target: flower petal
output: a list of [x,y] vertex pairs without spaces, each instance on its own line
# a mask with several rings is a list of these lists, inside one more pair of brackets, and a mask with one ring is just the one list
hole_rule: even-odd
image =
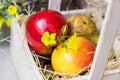
[[49,34],[50,33],[46,32],[42,35],[41,40],[47,47],[49,44],[49,40],[48,42]]
[[56,33],[54,33],[50,35],[51,39],[54,40],[55,40],[56,36]]
[[0,17],[0,30],[2,27],[3,22],[4,24],[4,18],[2,17]]
[[55,40],[56,38],[56,33],[50,34],[48,33],[50,32],[45,32],[42,37],[41,40],[46,46],[52,45],[57,43],[56,42]]
[[56,44],[56,41],[55,40],[51,40],[50,43],[50,45]]
[[78,50],[80,46],[78,42],[76,34],[75,34],[69,39],[68,40],[68,47],[74,49],[76,52]]
[[12,5],[11,4],[8,8],[8,13],[12,15],[17,13],[17,9],[16,6]]
[[9,27],[11,26],[12,20],[13,19],[9,18],[8,17],[6,25]]
[[20,17],[17,12],[15,15],[18,21],[19,19],[20,21]]
[[55,41],[56,37],[56,33],[54,33],[50,35],[51,38],[50,45],[56,44],[56,39]]

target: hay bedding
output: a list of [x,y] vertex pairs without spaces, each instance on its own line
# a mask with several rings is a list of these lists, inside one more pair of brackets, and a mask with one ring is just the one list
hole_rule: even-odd
[[[43,56],[39,55],[34,51],[31,49],[32,55],[34,59],[37,66],[34,66],[34,67],[38,69],[40,73],[43,77],[46,80],[67,80],[72,77],[77,77],[77,76],[89,74],[89,69],[85,72],[82,74],[78,74],[80,73],[76,74],[67,76],[69,75],[63,75],[63,73],[54,72],[52,68],[50,60],[50,56]],[[106,6],[107,4],[102,0],[101,1],[97,0],[92,0],[92,3],[90,0],[86,0],[86,2],[88,5],[86,9],[85,14],[89,16],[96,22],[97,20],[101,20],[102,19],[104,15],[102,14],[105,14]],[[106,67],[106,71],[112,70],[120,68],[120,59],[116,59],[115,55],[111,55],[110,60],[109,58],[108,63]],[[7,54],[6,51],[4,51],[0,49],[0,53],[1,52],[10,58],[16,61],[21,62],[15,58],[14,58],[10,55]],[[24,23],[28,16],[26,17],[27,16],[23,17],[20,23],[23,29],[23,33],[22,33],[24,36]],[[0,40],[0,43],[5,42],[3,41],[11,42],[10,40],[10,36],[7,37]],[[32,66],[34,65],[27,63],[24,63],[27,65]],[[111,48],[111,53],[115,54],[114,53]],[[23,37],[23,43],[25,39]],[[94,14],[91,13],[95,12]],[[87,68],[86,66],[85,70]],[[90,15],[92,14],[92,16]],[[101,6],[98,6],[99,5]],[[83,70],[84,72],[84,69]]]

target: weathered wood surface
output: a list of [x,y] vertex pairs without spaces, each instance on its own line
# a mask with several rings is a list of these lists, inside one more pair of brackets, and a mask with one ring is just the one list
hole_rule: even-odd
[[103,80],[120,80],[120,69],[116,69],[114,70],[106,71],[104,74]]
[[120,0],[112,0],[108,7],[108,8],[104,22],[100,36],[99,40],[95,54],[95,55],[92,66],[90,73],[90,80],[102,80],[106,66],[108,59],[109,54],[113,44],[113,42],[117,34],[117,31],[119,27],[120,23],[120,16],[118,10],[120,10]]
[[49,0],[49,3],[48,8],[51,9],[55,10],[60,11],[61,1],[62,0]]
[[12,58],[14,62],[16,70],[18,74],[19,80],[43,80],[43,79],[38,70],[36,66],[33,58],[29,48],[27,42],[24,37],[25,35],[23,33],[23,28],[22,30],[19,24],[16,19],[13,19],[11,29],[11,43],[10,47]]

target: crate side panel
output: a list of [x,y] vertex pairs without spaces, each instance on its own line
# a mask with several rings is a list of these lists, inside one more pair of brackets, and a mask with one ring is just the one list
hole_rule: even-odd
[[24,37],[22,33],[21,35],[21,32],[24,31],[20,29],[20,26],[16,19],[13,19],[11,30],[11,46],[10,44],[11,53],[16,69],[17,72],[20,80],[43,80],[43,79],[38,70],[36,67],[34,60],[31,53],[29,49],[26,41],[23,41]]
[[100,36],[99,40],[95,54],[95,55],[91,69],[90,74],[90,80],[102,80],[105,69],[108,59],[109,54],[113,44],[113,42],[117,34],[117,31],[119,27],[120,23],[119,24],[120,20],[120,16],[118,10],[120,10],[120,0],[112,0],[110,4],[109,5],[106,15],[105,20],[103,24],[103,25]]
[[61,1],[62,0],[49,0],[48,9],[50,9],[60,11]]
[[120,68],[118,69],[107,71],[105,72],[103,80],[120,80]]

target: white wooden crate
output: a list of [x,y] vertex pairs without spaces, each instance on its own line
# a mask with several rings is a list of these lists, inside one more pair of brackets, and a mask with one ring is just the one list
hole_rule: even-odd
[[[103,24],[99,40],[96,50],[92,65],[91,67],[90,74],[82,76],[75,78],[71,78],[71,80],[103,80],[101,79],[108,80],[120,80],[120,69],[111,70],[106,72],[105,71],[106,66],[108,59],[109,54],[113,44],[114,40],[117,35],[120,23],[120,17],[119,13],[120,7],[120,0],[111,0],[109,3],[108,7]],[[38,69],[35,64],[35,63],[28,46],[27,43],[27,42],[24,35],[23,36],[24,31],[23,27],[21,28],[18,22],[14,19],[13,20],[13,21],[11,29],[11,53],[14,60],[14,63],[20,80],[44,80],[42,76],[38,70]],[[60,4],[61,0],[49,0],[49,8],[52,9],[59,11],[60,9]],[[70,15],[74,13],[81,13],[85,10],[72,10],[74,11],[61,12],[62,14],[66,16]],[[55,1],[54,2],[54,3],[51,2]],[[55,4],[57,5],[52,5]]]

